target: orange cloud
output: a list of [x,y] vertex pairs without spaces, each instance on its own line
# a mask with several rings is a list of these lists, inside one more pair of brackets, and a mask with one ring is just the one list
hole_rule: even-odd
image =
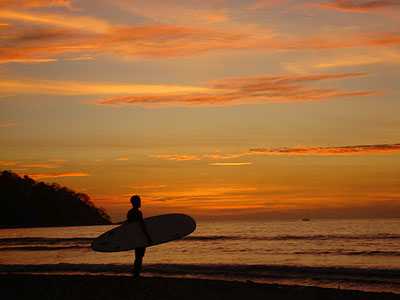
[[107,32],[111,28],[108,22],[95,18],[84,16],[67,15],[59,14],[49,14],[39,13],[25,12],[10,10],[0,10],[0,18],[3,19],[44,25],[57,26],[59,27],[98,33]]
[[127,161],[130,159],[127,157],[119,157],[114,160],[118,161]]
[[378,144],[376,145],[365,145],[347,146],[325,147],[309,147],[277,148],[254,148],[249,150],[249,154],[274,155],[320,155],[324,156],[337,155],[365,154],[396,153],[400,152],[400,144]]
[[201,160],[201,157],[196,155],[171,155],[165,154],[167,155],[154,155],[150,156],[152,157],[164,160],[175,161],[192,161]]
[[30,163],[26,164],[22,164],[21,167],[26,168],[39,168],[48,169],[52,169],[60,167],[60,165],[56,163]]
[[373,91],[344,91],[336,89],[322,88],[309,88],[306,84],[311,82],[358,77],[367,75],[364,73],[334,73],[332,74],[323,74],[300,76],[296,75],[276,76],[263,76],[251,77],[231,78],[214,81],[209,84],[210,90],[206,93],[184,93],[171,95],[161,94],[151,94],[117,96],[99,100],[96,103],[103,104],[129,104],[149,106],[166,106],[170,105],[181,106],[216,106],[261,103],[291,102],[314,101],[320,101],[338,97],[369,96],[377,93]]
[[205,159],[216,160],[235,159],[245,156],[249,153],[246,152],[241,152],[243,153],[215,153],[207,154],[203,156]]
[[28,28],[20,29],[12,27],[4,29],[4,42],[0,48],[0,63],[20,62],[21,63],[33,63],[57,61],[61,57],[67,55],[81,56],[89,51],[93,51],[98,46],[90,39],[94,35],[81,32],[77,32],[71,29],[57,28]]
[[[252,155],[248,152],[241,152],[243,153],[228,154],[218,153],[194,155],[196,154],[166,154],[150,155],[150,157],[159,159],[163,160],[176,161],[188,161],[211,160],[223,160],[242,157]],[[229,165],[248,165],[253,163],[247,162],[235,162],[231,163],[210,163],[210,165],[218,166]]]
[[257,0],[255,1],[247,7],[247,9],[252,10],[263,10],[272,8],[272,7],[284,4],[288,0]]
[[17,123],[13,122],[6,122],[4,123],[0,123],[0,128],[8,128],[17,126]]
[[[253,49],[271,52],[278,50],[294,51],[299,50],[314,50],[366,47],[393,47],[400,44],[400,37],[398,33],[392,32],[346,35],[346,37],[340,34],[326,36],[298,37],[289,36],[250,26],[214,28],[203,26],[189,26],[160,24],[135,26],[131,25],[124,26],[112,24],[105,20],[88,16],[80,16],[72,14],[55,14],[8,10],[2,10],[0,14],[0,18],[18,23],[4,28],[3,45],[0,49],[0,63],[28,63],[51,62],[59,59],[72,60],[84,57],[94,58],[99,55],[106,54],[124,58],[140,57],[145,58],[160,58],[194,56],[212,51]],[[32,24],[32,27],[18,26],[20,22]],[[218,15],[206,15],[212,19],[224,18]]]
[[314,63],[314,67],[319,68],[345,67],[350,66],[357,66],[375,64],[400,64],[400,51],[397,51],[389,49],[385,49],[380,51],[368,51],[368,53],[348,54],[342,56],[336,57],[332,57],[328,60],[316,62]]
[[90,175],[88,173],[78,172],[68,172],[66,173],[45,173],[29,174],[28,176],[34,179],[39,179],[52,178],[71,177],[85,177]]
[[219,166],[241,166],[250,165],[253,163],[249,162],[225,162],[221,163],[220,161],[220,163],[216,162],[217,163],[211,163],[208,165]]
[[202,23],[200,24],[209,25],[209,23],[217,23],[229,21],[229,15],[227,12],[226,2],[222,1],[176,1],[172,0],[166,1],[151,0],[143,1],[136,1],[133,3],[129,0],[117,0],[113,2],[125,11],[129,12],[134,15],[142,17],[152,21],[159,22],[163,19],[163,22],[185,24]]
[[318,6],[322,8],[331,9],[344,12],[359,13],[365,13],[378,10],[400,6],[400,2],[397,0],[336,0],[325,3],[318,4]]
[[[144,185],[141,185],[129,186],[130,189],[135,190],[149,190],[147,191],[156,190],[163,189],[167,187],[167,185],[163,184],[148,184]],[[126,195],[127,197],[132,194],[128,194],[130,195]]]
[[197,93],[210,91],[212,89],[205,87],[184,86],[174,85],[128,84],[102,83],[100,82],[89,82],[63,81],[41,80],[0,80],[0,89],[4,92],[23,94],[44,94],[67,95],[79,95],[122,94],[124,93],[135,94],[159,95],[161,93],[165,95],[178,95],[184,93]]
[[0,8],[30,8],[51,7],[60,7],[71,8],[72,3],[71,0],[16,0],[0,0]]
[[14,166],[18,164],[18,162],[14,161],[4,160],[0,160],[0,166],[3,167],[9,167]]
[[[356,155],[379,154],[383,154],[400,153],[400,144],[378,144],[374,145],[366,145],[344,146],[320,147],[292,147],[270,148],[252,148],[247,151],[237,153],[223,154],[219,153],[215,154],[202,154],[198,155],[184,154],[176,154],[152,155],[151,157],[163,160],[181,161],[218,160],[228,160],[226,159],[264,155],[291,155],[296,156],[317,155],[321,156],[344,155]],[[248,165],[252,162],[213,162],[208,165],[223,166]]]

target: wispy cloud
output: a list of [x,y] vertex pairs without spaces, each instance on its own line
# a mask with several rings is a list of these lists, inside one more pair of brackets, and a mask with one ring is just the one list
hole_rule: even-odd
[[341,68],[355,67],[371,65],[387,65],[387,66],[400,64],[400,51],[395,49],[387,48],[377,48],[375,49],[356,49],[341,51],[334,51],[328,55],[320,56],[312,56],[301,60],[283,63],[282,66],[289,72],[294,72],[300,74],[314,72],[317,70],[336,69]]
[[197,93],[210,91],[211,89],[206,87],[202,87],[171,85],[139,84],[123,84],[113,83],[85,82],[63,81],[41,80],[0,80],[0,89],[4,92],[10,92],[21,94],[44,94],[67,95],[104,95],[129,93],[134,94],[158,95],[161,93],[166,95],[170,94],[174,95],[184,93]]
[[319,7],[327,9],[331,9],[344,12],[359,13],[366,13],[384,9],[389,9],[395,7],[400,7],[400,1],[396,0],[334,0],[332,1],[326,2],[318,4]]
[[208,165],[219,166],[243,166],[250,165],[253,163],[249,162],[214,162],[216,163],[211,163]]
[[145,1],[135,1],[135,4],[128,0],[114,0],[115,5],[120,6],[125,11],[129,12],[134,15],[139,16],[151,21],[156,22],[162,21],[175,24],[201,24],[208,25],[211,23],[217,23],[229,21],[230,18],[226,3],[222,1],[176,1],[172,0],[166,1],[149,0]]
[[276,6],[284,4],[288,0],[256,0],[246,6],[248,10],[253,10],[257,11],[261,10],[270,9]]
[[374,51],[369,51],[366,53],[350,54],[352,53],[342,55],[321,61],[315,63],[313,67],[320,68],[332,68],[341,67],[358,66],[376,64],[400,64],[400,51],[391,49],[384,49],[380,50]]
[[[301,36],[293,36],[253,26],[237,26],[213,27],[202,25],[194,25],[165,24],[159,23],[140,25],[126,25],[114,24],[106,20],[90,16],[71,14],[40,13],[36,12],[5,9],[0,12],[0,18],[12,22],[12,26],[5,26],[2,40],[7,43],[0,50],[0,63],[29,63],[52,62],[59,60],[78,60],[83,57],[89,57],[93,59],[100,55],[112,55],[119,58],[165,58],[195,56],[213,51],[244,50],[261,50],[271,52],[283,50],[287,51],[337,49],[367,47],[394,47],[400,45],[400,38],[398,32],[357,33],[344,35],[339,33],[327,35]],[[216,20],[223,19],[223,15],[210,14],[206,18]],[[20,26],[20,23],[32,24],[32,27]]]
[[20,167],[25,168],[31,169],[32,168],[49,169],[54,169],[60,167],[60,164],[58,163],[28,163],[26,164],[21,164]]
[[375,145],[366,145],[344,146],[322,147],[309,147],[277,148],[254,148],[249,150],[249,153],[267,155],[320,155],[324,156],[337,155],[365,154],[396,153],[400,152],[400,144],[377,144]]
[[17,123],[15,122],[0,122],[0,128],[8,128],[17,126]]
[[3,167],[10,167],[15,166],[19,163],[17,161],[5,160],[0,160],[0,166]]
[[72,1],[70,0],[16,0],[1,0],[0,3],[0,8],[19,8],[17,9],[26,8],[31,8],[52,7],[58,7],[71,8],[72,6]]
[[34,179],[41,180],[39,179],[53,178],[72,177],[85,177],[90,175],[88,173],[80,172],[66,172],[64,173],[44,173],[28,174],[28,176]]
[[[63,167],[66,161],[58,159],[53,159],[55,160],[41,161],[27,161],[23,162],[13,161],[0,161],[0,166],[5,167],[12,167],[12,170],[29,170],[27,171],[34,169],[55,169]],[[42,174],[38,174],[38,176],[40,175]]]
[[164,160],[173,161],[192,161],[201,160],[201,157],[197,155],[189,155],[181,154],[183,155],[176,154],[178,155],[173,154],[169,155],[170,154],[161,154],[159,155],[151,155],[151,157]]
[[[135,190],[139,190],[143,191],[144,190],[149,191],[163,189],[167,187],[169,185],[161,184],[146,184],[144,185],[137,185],[129,186],[130,189]],[[131,195],[130,193],[129,195]]]
[[396,143],[397,144],[385,144],[363,145],[341,146],[319,147],[291,147],[269,148],[252,148],[246,151],[225,154],[221,153],[213,154],[198,154],[194,155],[188,154],[175,154],[153,155],[149,156],[151,157],[163,160],[182,161],[211,161],[208,165],[223,166],[248,165],[252,162],[214,162],[228,159],[255,156],[270,156],[274,155],[287,156],[322,156],[345,155],[357,155],[380,154],[385,154],[400,153],[400,144]]
[[217,106],[262,103],[297,102],[328,100],[332,98],[370,96],[377,92],[364,90],[348,91],[326,88],[316,88],[308,87],[307,84],[320,81],[350,78],[365,76],[365,73],[333,73],[331,74],[321,74],[301,76],[297,75],[269,76],[230,78],[213,81],[208,85],[209,89],[207,93],[184,93],[171,95],[159,94],[117,96],[99,100],[98,104],[113,104],[115,105],[128,104],[150,106],[167,106],[171,105],[180,106]]
[[111,25],[106,21],[91,17],[59,14],[50,14],[40,13],[26,12],[11,10],[0,10],[0,19],[3,19],[30,23],[46,25],[76,30],[86,31],[98,33],[104,33],[111,29]]
[[119,157],[114,160],[118,161],[128,161],[129,159],[129,157]]

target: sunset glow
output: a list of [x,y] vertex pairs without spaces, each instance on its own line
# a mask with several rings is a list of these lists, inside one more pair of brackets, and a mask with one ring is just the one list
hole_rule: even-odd
[[108,1],[53,1],[25,0],[21,1],[0,1],[0,168],[47,182],[55,182],[89,195],[95,204],[104,208],[115,222],[123,219],[129,207],[129,195],[140,194],[143,200],[143,211],[147,215],[169,212],[188,212],[199,218],[232,218],[373,217],[400,216],[400,91],[398,82],[400,77],[400,5],[395,1],[283,1],[248,0],[244,1],[130,1],[126,0]]

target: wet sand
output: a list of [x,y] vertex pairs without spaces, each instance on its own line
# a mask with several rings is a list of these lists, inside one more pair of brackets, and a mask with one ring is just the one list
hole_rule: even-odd
[[275,299],[284,300],[294,299],[299,300],[308,300],[321,299],[325,300],[338,299],[342,300],[351,299],[367,300],[371,299],[384,300],[400,299],[400,295],[388,293],[378,293],[311,287],[306,287],[260,284],[249,282],[243,282],[196,279],[168,278],[156,277],[143,277],[137,280],[127,276],[83,275],[48,275],[14,274],[1,274],[0,279],[0,295],[2,299],[60,299],[111,299],[115,300],[122,299],[158,299],[162,300],[171,299],[209,300],[216,299],[244,300],[267,299],[271,300]]

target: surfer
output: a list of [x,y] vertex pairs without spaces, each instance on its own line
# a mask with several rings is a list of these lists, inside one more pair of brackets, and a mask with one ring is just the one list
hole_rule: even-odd
[[[150,244],[152,244],[152,240],[148,232],[143,219],[143,214],[139,209],[141,206],[141,198],[137,195],[133,195],[130,199],[131,205],[132,203],[132,208],[128,211],[127,216],[127,222],[139,222],[140,225]],[[135,260],[134,259],[133,277],[139,277],[142,267],[142,263],[146,248],[144,247],[134,248]]]

